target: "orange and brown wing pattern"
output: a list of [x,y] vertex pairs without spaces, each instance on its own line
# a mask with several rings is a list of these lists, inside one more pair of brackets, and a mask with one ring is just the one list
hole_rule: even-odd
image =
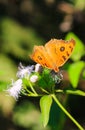
[[47,67],[51,69],[52,67],[52,63],[50,61],[49,56],[46,51],[44,47],[42,46],[35,46],[33,52],[31,56],[31,59],[35,61],[35,62],[40,64],[45,67]]
[[50,41],[45,44],[45,46],[35,46],[33,52],[33,54],[31,56],[32,59],[36,62],[40,64],[45,67],[47,67],[54,70],[54,71],[58,72],[59,70],[58,68],[64,64],[69,58],[74,48],[75,44],[75,40],[72,39],[68,41],[63,40],[51,39]]

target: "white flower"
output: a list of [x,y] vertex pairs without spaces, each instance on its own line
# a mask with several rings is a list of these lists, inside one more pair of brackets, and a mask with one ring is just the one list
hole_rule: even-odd
[[25,78],[23,77],[28,76],[33,72],[34,66],[35,65],[25,67],[21,65],[23,64],[20,63],[19,70],[17,73],[17,77],[20,78]]
[[38,80],[38,76],[37,75],[33,75],[30,77],[30,81],[33,83],[34,83]]
[[40,72],[42,70],[42,66],[40,64],[36,64],[35,67],[35,72]]
[[20,93],[22,88],[22,81],[23,80],[19,79],[17,81],[13,83],[12,81],[11,87],[6,91],[8,92],[10,96],[15,97],[13,98],[18,99]]

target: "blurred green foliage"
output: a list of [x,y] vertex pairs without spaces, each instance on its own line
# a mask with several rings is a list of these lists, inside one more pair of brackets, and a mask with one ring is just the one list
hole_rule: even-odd
[[[11,83],[11,79],[16,80],[16,73],[18,68],[17,61],[21,62],[21,61],[25,63],[29,62],[29,56],[31,52],[33,47],[35,44],[38,45],[42,43],[43,43],[44,40],[38,35],[37,34],[32,28],[25,28],[21,26],[16,22],[10,19],[6,18],[5,18],[1,21],[0,25],[2,30],[0,36],[1,39],[0,44],[0,92],[5,92],[7,88],[8,88]],[[39,111],[35,110],[31,106],[31,104],[28,104],[26,102],[26,105],[22,103],[22,104],[19,108],[22,108],[23,111],[24,109],[23,114],[21,110],[22,109],[17,109],[17,107],[16,106],[16,111],[13,115],[13,119],[12,119],[15,124],[21,126],[25,128],[34,127],[31,129],[43,129],[36,119],[36,117],[39,121]],[[2,93],[0,93],[0,108],[3,113],[5,113],[4,116],[6,116],[6,113],[9,113],[9,116],[12,111],[13,111],[13,107],[15,107],[12,100],[8,97],[6,93],[4,93],[5,96],[1,96],[4,94]],[[29,111],[30,108],[26,107],[28,108],[24,107],[26,106],[29,105],[31,108],[31,114]],[[3,130],[4,126],[3,125],[3,121],[2,124],[0,127],[0,129],[2,128]],[[1,103],[1,100],[3,101],[5,102]],[[8,108],[5,110],[6,106]],[[35,113],[35,117],[34,119],[34,115]],[[46,130],[48,130],[47,127]],[[8,114],[7,116],[9,117]],[[29,117],[31,116],[32,118]],[[8,100],[9,98],[9,102]],[[10,103],[11,101],[11,105]],[[8,102],[8,106],[7,104]],[[6,127],[8,127],[7,125]]]
[[66,35],[66,40],[70,40],[68,39],[73,38],[75,40],[76,44],[72,55],[71,58],[74,62],[75,63],[70,64],[68,68],[68,72],[71,84],[72,84],[73,88],[77,88],[78,86],[79,81],[80,77],[80,74],[82,78],[83,76],[82,70],[83,71],[85,71],[85,62],[80,60],[82,59],[81,58],[84,56],[85,58],[85,48],[84,43],[73,33],[71,32]]
[[31,52],[33,47],[35,44],[38,45],[42,43],[43,43],[43,42],[42,38],[39,37],[33,29],[29,28],[24,28],[17,23],[9,19],[3,19],[1,22],[2,32],[0,38],[1,36],[1,40],[2,38],[0,45],[1,43],[0,54],[0,76],[1,74],[0,79],[2,81],[8,81],[12,78],[15,79],[15,74],[17,69],[16,66],[15,58],[17,62],[18,59],[19,60],[18,65],[19,63],[19,62],[23,61],[25,62],[29,60],[30,56],[29,56]]
[[[1,22],[2,32],[0,36],[1,37],[0,46],[1,46],[0,51],[0,92],[2,92],[6,90],[9,86],[7,85],[10,85],[11,79],[17,80],[16,79],[16,73],[18,68],[16,60],[17,61],[18,59],[18,65],[22,60],[24,63],[29,61],[29,56],[31,52],[34,45],[38,45],[42,44],[44,40],[38,36],[36,32],[31,28],[25,28],[21,26],[17,23],[10,19],[3,19]],[[15,125],[17,126],[17,125],[21,127],[26,128],[35,129],[35,130],[39,129],[43,130],[43,128],[41,125],[40,121],[38,121],[40,118],[40,114],[38,110],[33,105],[28,102],[26,102],[22,103],[19,107],[17,106],[16,108],[14,105],[12,100],[11,99],[13,98],[9,98],[5,92],[3,97],[3,93],[0,93],[0,100],[1,100],[6,102],[1,103],[0,101],[0,108],[3,112],[5,116],[11,113],[13,111],[13,107],[15,107],[14,115],[13,113],[13,119],[12,119]],[[48,128],[45,128],[45,130],[48,130]],[[6,106],[8,109],[5,110]],[[4,128],[4,126],[2,127],[0,126],[2,128]],[[7,104],[8,102],[9,106]],[[2,124],[3,126],[3,121]],[[11,101],[11,105],[10,103]],[[7,112],[8,114],[6,114]]]
[[1,24],[2,28],[2,35],[1,37],[3,42],[1,47],[1,51],[4,53],[11,54],[13,56],[22,60],[23,59],[24,61],[28,59],[29,58],[28,55],[28,53],[29,55],[31,51],[33,46],[36,44],[38,45],[43,43],[43,39],[40,38],[35,31],[31,28],[25,28],[21,26],[17,23],[13,21],[10,19],[3,19]]
[[[82,1],[78,0],[68,0],[62,1],[50,0],[38,1],[40,0],[34,1],[35,0],[12,1],[4,0],[6,1],[1,0],[0,3],[0,129],[3,130],[7,130],[11,129],[16,130],[52,130],[57,130],[57,126],[53,126],[56,124],[56,120],[53,120],[53,125],[49,126],[45,128],[42,127],[40,121],[41,121],[39,106],[38,107],[39,100],[35,98],[33,101],[29,96],[29,98],[25,97],[20,98],[18,102],[16,104],[16,101],[11,97],[7,96],[7,95],[5,91],[9,86],[11,78],[12,79],[16,80],[16,75],[17,69],[19,62],[21,62],[28,65],[32,63],[30,60],[29,56],[31,52],[34,45],[38,45],[43,44],[50,39],[55,37],[64,39],[66,36],[66,39],[74,38],[76,41],[76,46],[74,51],[71,57],[72,61],[69,62],[64,65],[64,69],[66,67],[65,71],[69,73],[70,81],[69,81],[72,86],[74,89],[78,87],[81,89],[85,90],[85,43],[82,42],[82,40],[85,41],[85,19],[84,21],[85,15],[85,1],[83,0]],[[71,114],[77,113],[81,115],[77,116],[84,125],[83,118],[85,118],[84,109],[85,111],[85,99],[84,101],[78,100],[79,101],[74,103],[76,104],[77,102],[80,106],[82,105],[81,109],[75,108],[74,109],[74,113]],[[65,125],[61,123],[63,126],[62,128],[66,130],[70,130],[75,129],[68,120]],[[55,119],[57,113],[57,118],[62,118],[61,122],[62,122],[63,118],[61,113],[60,114],[58,109],[55,115],[54,109],[51,114],[54,118]],[[64,105],[65,96],[64,98],[64,94],[62,97],[59,97],[63,103]],[[68,81],[64,81],[66,87],[71,86],[66,82]],[[77,36],[73,33],[74,31],[77,35]],[[69,107],[71,111],[70,105],[69,106]],[[63,6],[64,4],[64,8],[62,8]],[[72,103],[74,100],[73,98]],[[68,77],[68,75],[65,76]],[[71,103],[67,102],[69,103],[67,105]],[[83,115],[82,113],[83,110]]]
[[79,61],[84,54],[85,56],[85,48],[84,44],[74,33],[70,32],[66,35],[66,38],[64,39],[68,40],[72,38],[75,40],[76,44],[73,52],[71,58],[74,62],[77,61]]
[[77,88],[80,76],[80,75],[82,71],[85,66],[85,63],[83,61],[79,61],[75,63],[70,65],[68,70],[70,81],[74,88]]
[[41,127],[40,123],[41,125],[40,120],[40,112],[38,111],[37,110],[35,106],[33,106],[35,105],[30,102],[27,101],[23,102],[18,106],[17,105],[14,111],[13,120],[15,124],[21,126],[25,128],[30,128],[31,126],[32,130],[34,129],[38,129],[36,128],[40,129],[37,127],[39,126],[41,130],[43,128]]

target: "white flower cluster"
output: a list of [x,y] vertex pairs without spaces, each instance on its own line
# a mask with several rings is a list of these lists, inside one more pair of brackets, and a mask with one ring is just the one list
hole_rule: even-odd
[[20,93],[23,88],[22,86],[23,86],[22,82],[22,78],[25,78],[27,75],[30,79],[29,80],[33,83],[34,83],[38,80],[38,76],[36,75],[32,75],[30,78],[30,74],[33,72],[39,72],[41,68],[42,67],[38,64],[37,63],[34,67],[34,65],[25,67],[20,63],[19,68],[18,67],[19,71],[17,72],[17,76],[19,79],[15,82],[12,81],[12,84],[11,84],[9,89],[6,91],[8,92],[10,96],[12,96],[16,99],[18,99]]
[[29,75],[33,72],[34,66],[35,65],[24,67],[20,62],[19,68],[18,66],[19,71],[17,73],[17,77],[20,78],[24,78],[26,76],[31,76]]
[[20,92],[22,88],[22,81],[23,80],[19,79],[15,82],[12,81],[12,84],[11,84],[9,89],[6,91],[8,92],[10,96],[15,97],[13,98],[18,99]]

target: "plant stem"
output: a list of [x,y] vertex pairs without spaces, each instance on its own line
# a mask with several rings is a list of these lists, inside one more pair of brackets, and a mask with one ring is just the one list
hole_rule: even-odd
[[34,89],[31,83],[29,82],[30,87],[32,91],[33,91],[36,96],[38,95]]
[[74,119],[71,115],[63,106],[59,101],[55,94],[50,95],[52,96],[54,100],[61,109],[73,122],[80,130],[84,130],[84,128]]

